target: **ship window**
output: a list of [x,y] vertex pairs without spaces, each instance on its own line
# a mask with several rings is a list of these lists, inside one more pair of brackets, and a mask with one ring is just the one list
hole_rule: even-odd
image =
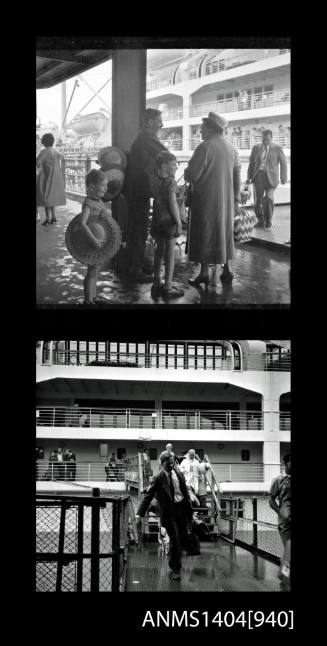
[[250,459],[250,451],[248,450],[242,450],[241,453],[241,460],[244,461],[249,461]]

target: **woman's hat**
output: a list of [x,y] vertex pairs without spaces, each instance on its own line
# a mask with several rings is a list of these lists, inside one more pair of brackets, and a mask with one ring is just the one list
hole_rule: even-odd
[[125,154],[122,150],[117,147],[108,146],[101,149],[98,153],[98,158],[97,163],[102,167],[108,167],[112,165],[116,165],[121,166],[124,170],[127,165],[127,159]]
[[114,219],[110,215],[103,217],[98,214],[90,215],[87,223],[93,234],[100,240],[104,240],[105,244],[100,249],[96,249],[81,226],[81,212],[72,219],[67,228],[65,238],[66,245],[68,250],[75,259],[84,264],[91,265],[108,263],[120,249],[122,236],[120,227]]
[[210,111],[208,114],[208,117],[202,119],[202,121],[207,122],[209,122],[208,125],[214,125],[224,129],[228,126],[228,121],[223,117],[222,116]]
[[123,186],[125,176],[123,170],[117,167],[113,167],[107,170],[103,170],[104,175],[106,176],[107,182],[107,190],[105,194],[102,199],[105,201],[111,200],[119,194]]

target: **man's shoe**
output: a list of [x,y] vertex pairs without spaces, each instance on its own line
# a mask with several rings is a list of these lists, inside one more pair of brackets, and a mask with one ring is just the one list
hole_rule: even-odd
[[176,581],[180,581],[181,580],[181,576],[179,571],[173,571],[172,574],[172,579]]
[[167,288],[164,285],[161,289],[161,293],[164,298],[178,298],[183,296],[185,292],[183,292],[185,291],[174,286]]
[[129,281],[135,283],[151,283],[153,280],[152,276],[145,274],[141,271],[137,271],[133,272],[134,271],[128,271],[127,276],[126,276]]
[[151,297],[154,299],[159,297],[162,295],[162,291],[163,285],[162,283],[157,283],[159,284],[154,283],[151,288]]

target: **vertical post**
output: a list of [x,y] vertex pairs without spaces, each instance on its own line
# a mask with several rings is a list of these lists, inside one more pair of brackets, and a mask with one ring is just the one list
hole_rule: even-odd
[[[90,592],[99,592],[99,573],[100,565],[99,550],[100,528],[100,502],[99,500],[91,505],[91,575],[91,579]],[[92,496],[98,496],[100,492],[99,489],[92,489]]]
[[55,408],[53,408],[52,423],[53,428],[55,425]]
[[233,465],[229,464],[229,480],[232,481],[232,466]]
[[91,169],[91,159],[88,154],[86,157],[85,163],[86,173],[87,174]]
[[[253,523],[253,540],[252,545],[256,547],[258,546],[258,542],[257,529],[258,531],[257,524],[255,523]],[[253,511],[253,520],[256,521],[257,521],[257,499],[255,498],[252,499]]]
[[78,527],[77,546],[77,550],[79,555],[80,555],[77,561],[77,571],[76,592],[82,592],[83,576],[83,559],[81,556],[83,552],[83,536],[84,514],[84,506],[80,501],[78,504]]
[[113,554],[112,559],[112,592],[119,592],[120,582],[120,527],[121,505],[121,499],[119,498],[113,501],[113,523],[112,546],[112,550]]
[[61,158],[61,170],[64,184],[64,188],[66,191],[66,161],[64,156],[62,153]]
[[91,468],[91,464],[89,462],[88,467],[88,478],[89,482],[91,478],[91,470],[90,472]]
[[143,478],[142,459],[142,455],[139,451],[138,454],[138,478],[139,486],[138,490],[139,504],[141,501],[141,492],[143,492],[144,485]]
[[62,577],[63,559],[65,532],[66,504],[64,500],[62,500],[61,503],[60,526],[59,530],[58,553],[57,571],[56,582],[56,592],[61,592]]

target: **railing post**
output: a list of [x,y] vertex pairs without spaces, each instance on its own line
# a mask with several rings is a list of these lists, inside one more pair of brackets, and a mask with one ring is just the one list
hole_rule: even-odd
[[[100,563],[99,552],[100,530],[100,499],[97,502],[91,505],[91,573],[91,577],[90,592],[99,592],[99,575]],[[91,494],[95,495],[100,491],[96,489]]]
[[233,465],[229,464],[229,480],[232,481],[232,466]]
[[[258,531],[257,524],[255,523],[253,523],[253,540],[252,545],[255,547],[259,546],[258,545],[258,534],[257,536]],[[257,499],[255,498],[252,499],[253,511],[253,520],[256,521],[257,521]]]
[[52,423],[53,428],[55,425],[55,408],[53,408]]
[[90,482],[91,476],[91,465],[89,462],[88,467],[88,479]]
[[113,501],[113,524],[112,547],[113,554],[112,559],[112,592],[119,592],[120,582],[120,524],[121,506],[121,502],[120,498]]

